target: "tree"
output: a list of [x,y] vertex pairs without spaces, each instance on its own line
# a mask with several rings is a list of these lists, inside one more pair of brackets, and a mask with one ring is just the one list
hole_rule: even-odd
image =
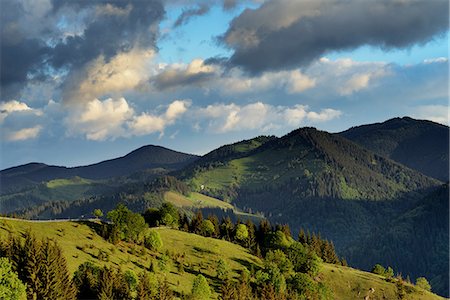
[[427,291],[431,291],[431,286],[427,279],[424,277],[418,277],[416,280],[416,286],[423,289]]
[[144,239],[144,243],[145,247],[151,250],[158,251],[162,248],[163,244],[160,234],[157,231],[153,230],[148,230],[146,235]]
[[276,250],[274,251],[270,251],[266,254],[265,261],[265,265],[267,268],[270,264],[271,265],[277,266],[280,271],[285,277],[289,277],[294,273],[293,266],[292,262],[288,259],[284,252],[280,250]]
[[217,272],[217,276],[219,279],[224,280],[228,278],[229,276],[230,269],[226,262],[225,262],[222,258],[217,261],[216,272]]
[[90,262],[86,262],[81,264],[75,272],[73,278],[73,280],[78,291],[77,299],[95,299],[97,295],[97,292],[99,288],[100,275],[101,271],[99,267],[96,266]]
[[107,217],[112,221],[113,225],[113,231],[116,229],[119,235],[119,239],[125,239],[130,241],[135,242],[139,241],[142,232],[148,227],[144,218],[139,214],[131,212],[125,205],[119,203],[115,209],[108,212]]
[[136,291],[138,283],[138,278],[135,272],[131,270],[127,270],[124,274],[124,278],[128,285],[130,290],[133,292]]
[[209,299],[211,295],[211,291],[208,283],[206,279],[203,275],[199,274],[194,280],[193,282],[192,291],[192,298],[196,300],[200,300]]
[[392,267],[389,266],[386,270],[385,273],[385,277],[389,279],[393,278],[394,276],[394,269],[393,271]]
[[163,203],[159,210],[160,217],[161,223],[167,226],[170,226],[174,228],[178,228],[179,224],[179,221],[180,217],[177,208],[172,204],[168,202],[164,202],[166,203]]
[[384,276],[386,272],[385,268],[381,265],[380,264],[376,264],[372,269],[372,273]]
[[304,295],[307,299],[311,298],[314,293],[316,289],[317,284],[311,279],[311,277],[306,274],[302,273],[296,273],[292,281],[292,286],[300,295]]
[[215,230],[214,224],[209,220],[203,220],[202,223],[202,230],[201,228],[202,235],[209,237],[210,237],[214,234]]
[[101,209],[94,209],[93,211],[93,215],[98,219],[102,217],[103,217],[103,213]]
[[240,241],[241,242],[245,241],[248,237],[249,233],[248,232],[247,226],[244,224],[237,224],[236,228],[235,229],[235,236],[236,240]]
[[12,265],[8,258],[2,257],[0,260],[0,299],[21,300],[26,300],[26,286],[22,283],[18,277],[17,273],[12,271]]

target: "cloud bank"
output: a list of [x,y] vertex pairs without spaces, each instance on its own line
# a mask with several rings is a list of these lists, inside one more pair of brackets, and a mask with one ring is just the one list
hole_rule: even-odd
[[253,73],[271,70],[289,69],[300,66],[304,66],[332,51],[350,50],[365,45],[380,47],[384,49],[403,48],[428,42],[435,36],[448,30],[448,17],[449,5],[447,0],[424,1],[420,0],[391,0],[369,1],[351,0],[347,1],[331,0],[286,0],[282,1],[268,1],[256,9],[246,9],[232,21],[227,31],[221,38],[223,44],[235,51],[227,62],[234,66],[240,66]]

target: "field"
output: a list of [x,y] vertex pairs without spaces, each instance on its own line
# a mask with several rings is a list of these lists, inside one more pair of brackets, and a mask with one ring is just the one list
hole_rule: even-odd
[[[47,238],[56,240],[61,247],[66,258],[70,272],[74,272],[80,264],[86,261],[90,261],[100,266],[114,266],[123,270],[132,269],[138,274],[144,269],[149,269],[151,262],[158,265],[156,273],[161,278],[165,277],[170,284],[171,288],[180,294],[189,293],[195,276],[200,273],[207,278],[211,286],[215,291],[213,298],[217,299],[217,292],[221,282],[216,278],[215,266],[217,261],[221,258],[226,261],[231,270],[234,277],[238,277],[238,272],[246,267],[258,269],[261,264],[260,259],[252,255],[245,249],[237,245],[221,240],[204,237],[168,228],[156,228],[160,234],[164,244],[163,248],[159,253],[151,251],[142,247],[122,242],[117,245],[113,245],[97,235],[94,229],[98,222],[76,222],[62,221],[32,222],[20,220],[0,219],[0,236],[3,240],[10,234],[19,235],[29,230],[38,238]],[[377,275],[341,266],[323,264],[319,278],[330,288],[334,299],[363,299],[370,292],[370,299],[396,299],[396,285]],[[407,299],[416,300],[443,299],[433,294],[408,286]],[[99,252],[106,254],[107,259],[98,260]],[[176,260],[180,261],[180,256],[184,268],[180,269],[177,265]],[[159,262],[165,259],[165,270],[161,269]],[[370,287],[374,289],[373,293],[369,291]]]

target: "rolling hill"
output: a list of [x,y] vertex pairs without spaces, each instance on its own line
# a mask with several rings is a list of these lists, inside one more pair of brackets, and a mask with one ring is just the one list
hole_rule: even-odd
[[[20,220],[0,219],[0,237],[4,239],[10,234],[17,236],[29,231],[38,238],[48,238],[56,240],[61,247],[68,264],[69,272],[73,273],[81,263],[88,261],[96,265],[118,268],[119,264],[123,271],[132,270],[138,274],[149,267],[152,262],[158,262],[165,253],[170,253],[166,270],[156,269],[156,276],[167,279],[170,287],[177,295],[189,293],[194,279],[197,274],[201,274],[206,277],[213,291],[211,299],[217,299],[221,282],[216,276],[215,263],[220,259],[224,260],[230,267],[232,277],[237,278],[242,270],[250,268],[259,269],[262,264],[260,259],[252,255],[241,246],[222,240],[204,237],[193,234],[167,228],[157,228],[163,242],[163,247],[159,252],[151,251],[140,246],[122,242],[117,245],[111,244],[98,235],[92,227],[97,223],[83,222],[32,222]],[[330,290],[333,299],[358,299],[370,294],[370,299],[397,299],[397,287],[394,281],[389,281],[378,275],[361,271],[356,269],[323,263],[321,267],[319,278]],[[425,300],[444,299],[436,295],[410,285],[406,283],[407,297],[412,300]],[[181,271],[170,257],[178,257],[179,253],[183,255],[183,262],[186,267]],[[99,253],[107,254],[108,259],[99,259]]]
[[421,120],[417,120],[407,117],[391,119],[381,123],[370,124],[351,128],[338,134],[357,143],[383,156],[388,157],[411,168],[419,171],[428,176],[433,177],[445,182],[449,181],[449,127],[429,121]]

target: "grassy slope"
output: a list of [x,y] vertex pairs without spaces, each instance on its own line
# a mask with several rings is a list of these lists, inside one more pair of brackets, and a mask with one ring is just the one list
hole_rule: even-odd
[[181,207],[200,208],[204,208],[206,207],[211,208],[234,209],[232,205],[226,202],[198,193],[191,193],[191,195],[187,197],[178,193],[171,191],[169,191],[164,194],[164,200],[169,202],[177,206]]
[[188,197],[181,194],[172,191],[164,192],[164,200],[173,204],[179,207],[192,209],[211,208],[217,208],[225,210],[231,209],[236,216],[236,217],[240,217],[245,220],[249,218],[255,222],[259,222],[263,217],[258,215],[244,212],[237,209],[234,206],[227,202],[219,200],[215,198],[195,192],[191,193]]
[[[36,222],[32,223],[23,221],[0,219],[0,237],[5,238],[9,233],[18,234],[30,230],[39,238],[49,238],[57,240],[63,249],[71,272],[75,271],[80,263],[90,261],[98,265],[119,266],[124,270],[131,269],[139,273],[143,267],[148,267],[151,260],[156,258],[159,254],[144,249],[145,254],[140,256],[128,253],[134,246],[137,252],[144,248],[123,243],[114,246],[101,238],[88,225],[72,222]],[[185,272],[180,275],[173,263],[164,274],[175,291],[187,293],[190,291],[194,277],[200,272],[210,279],[210,284],[217,290],[220,283],[216,280],[214,271],[215,261],[222,257],[226,261],[233,271],[233,276],[237,276],[237,271],[252,264],[257,266],[261,264],[260,260],[250,254],[242,247],[225,241],[203,237],[188,233],[166,228],[158,228],[164,243],[163,252],[167,251],[185,254]],[[386,282],[382,277],[350,268],[332,265],[324,264],[321,277],[332,290],[335,299],[362,299],[371,287],[375,290],[370,299],[396,299],[395,292],[395,284]],[[422,291],[415,291],[407,295],[409,300],[421,299],[425,300],[442,299],[436,295]],[[109,253],[109,262],[100,261],[96,258],[99,248]],[[162,271],[158,274],[163,276]],[[84,250],[79,249],[84,246]]]
[[[89,226],[73,222],[31,222],[1,219],[0,224],[0,237],[5,238],[9,232],[19,234],[29,230],[39,238],[50,238],[58,241],[67,259],[69,271],[74,272],[82,262],[89,261],[101,266],[106,265],[120,267],[124,270],[131,269],[138,274],[145,268],[149,268],[152,259],[157,263],[156,259],[160,254],[148,250],[140,246],[136,246],[125,243],[121,243],[115,246],[97,235]],[[176,230],[165,228],[158,228],[164,244],[162,252],[168,250],[172,253],[185,254],[185,272],[180,274],[173,263],[169,263],[169,271],[159,273],[162,277],[164,273],[175,292],[189,293],[194,279],[199,271],[208,278],[212,279],[212,285],[218,289],[219,284],[215,279],[216,274],[214,270],[216,261],[220,258],[224,259],[233,271],[233,276],[238,276],[238,271],[251,264],[260,265],[259,259],[251,255],[243,247],[224,241],[200,236]],[[100,248],[109,254],[109,262],[99,261],[97,256]],[[134,247],[136,255],[129,253]],[[139,255],[139,251],[144,251],[145,255]]]

